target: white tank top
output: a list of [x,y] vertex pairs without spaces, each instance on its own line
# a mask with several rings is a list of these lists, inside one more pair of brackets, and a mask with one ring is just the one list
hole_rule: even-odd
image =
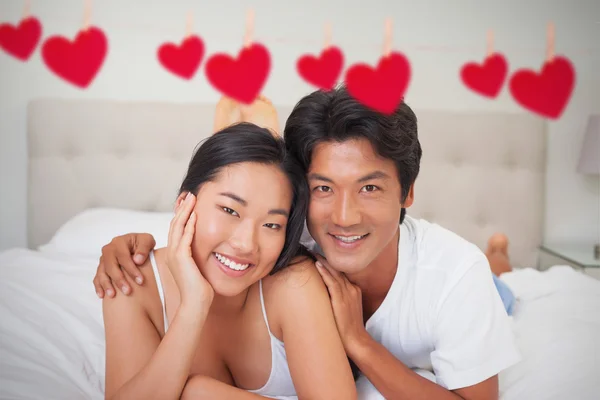
[[[274,336],[270,329],[264,303],[262,284],[262,279],[259,283],[259,287],[261,306],[264,320],[270,336],[271,352],[271,372],[269,377],[264,386],[258,389],[247,391],[263,396],[280,400],[296,400],[297,396],[288,366],[284,343]],[[150,257],[151,263],[156,281],[163,311],[164,329],[166,335],[168,328],[168,319],[167,317],[163,286],[153,251],[150,251]]]

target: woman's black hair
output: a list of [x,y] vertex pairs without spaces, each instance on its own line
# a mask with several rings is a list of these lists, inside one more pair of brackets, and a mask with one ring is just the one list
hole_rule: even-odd
[[273,274],[289,265],[295,256],[309,256],[309,251],[300,244],[309,201],[309,189],[303,171],[298,162],[291,153],[287,151],[283,138],[275,136],[268,130],[249,123],[242,122],[228,127],[214,134],[200,143],[196,148],[189,164],[187,172],[178,193],[192,192],[196,196],[202,184],[214,180],[223,168],[238,163],[250,162],[277,166],[286,174],[293,190],[293,197],[286,230],[286,235],[283,249],[271,272]]

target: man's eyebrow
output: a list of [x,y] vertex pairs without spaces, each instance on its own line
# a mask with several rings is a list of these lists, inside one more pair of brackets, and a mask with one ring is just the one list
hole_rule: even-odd
[[230,198],[235,201],[239,203],[244,206],[247,206],[247,201],[236,195],[230,192],[221,192],[223,193],[219,193],[219,195],[224,196]]
[[390,178],[388,174],[387,174],[382,171],[376,171],[364,176],[356,181],[360,183],[365,182],[370,180],[381,179],[388,179]]
[[308,180],[319,180],[331,183],[334,183],[333,180],[322,175],[315,173],[310,173],[308,176]]
[[[378,179],[388,179],[391,177],[384,172],[379,170],[368,174],[358,179],[357,182],[360,183],[371,180]],[[308,180],[319,180],[331,183],[334,183],[332,179],[316,173],[312,173],[308,175]]]

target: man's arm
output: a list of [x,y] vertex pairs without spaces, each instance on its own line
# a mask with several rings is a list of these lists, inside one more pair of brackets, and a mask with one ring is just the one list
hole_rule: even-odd
[[125,277],[123,270],[125,270],[131,279],[141,286],[144,281],[143,275],[139,269],[146,261],[150,252],[156,245],[155,239],[148,233],[131,233],[113,238],[111,242],[102,248],[102,254],[93,283],[97,294],[99,298],[104,298],[105,295],[112,298],[116,293],[113,283],[123,294],[128,295],[132,293],[132,286]]
[[362,372],[382,395],[386,399],[473,399],[498,399],[498,378],[494,376],[482,382],[472,386],[450,391],[439,385],[421,376],[406,366],[392,355],[385,347],[371,338],[365,330],[366,336],[350,347],[348,355],[357,365]]
[[354,285],[341,273],[330,268],[324,259],[320,257],[319,270],[329,290],[338,329],[348,356],[355,362],[361,371],[385,398],[398,399],[410,398],[471,399],[498,399],[498,384],[497,373],[516,361],[515,350],[506,314],[495,288],[483,254],[453,288],[450,293],[444,294],[444,300],[439,308],[436,329],[435,349],[432,353],[432,361],[437,383],[432,382],[411,370],[368,334],[363,322],[361,290]]

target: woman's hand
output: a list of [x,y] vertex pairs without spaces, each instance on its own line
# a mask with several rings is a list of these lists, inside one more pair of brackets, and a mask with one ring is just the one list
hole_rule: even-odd
[[177,207],[176,214],[171,223],[168,240],[167,253],[167,264],[172,275],[180,291],[181,301],[182,307],[189,307],[206,311],[210,308],[214,295],[214,291],[212,287],[209,283],[202,275],[192,256],[191,246],[194,235],[197,218],[194,210],[195,196],[189,192],[184,201]]

